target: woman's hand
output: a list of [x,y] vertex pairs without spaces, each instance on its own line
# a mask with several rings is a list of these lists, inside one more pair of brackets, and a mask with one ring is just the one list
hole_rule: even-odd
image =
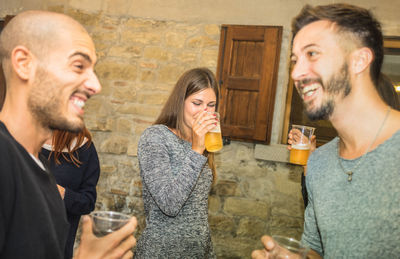
[[215,113],[211,112],[204,111],[200,111],[194,118],[194,120],[192,126],[192,149],[196,152],[203,154],[203,153],[205,149],[205,134],[214,128],[217,124],[217,119]]

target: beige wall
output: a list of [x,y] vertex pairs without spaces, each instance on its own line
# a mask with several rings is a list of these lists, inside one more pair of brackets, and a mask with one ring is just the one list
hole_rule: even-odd
[[130,16],[140,18],[189,22],[196,22],[220,24],[277,25],[284,25],[283,41],[281,51],[281,58],[274,116],[272,136],[272,143],[280,143],[283,121],[288,75],[287,71],[290,34],[290,20],[301,8],[305,4],[326,4],[338,2],[345,2],[362,6],[371,9],[382,23],[385,35],[400,35],[400,4],[396,4],[394,0],[351,0],[345,1],[323,0],[318,1],[310,0],[284,0],[280,1],[272,0],[199,0],[11,0],[0,0],[0,17],[9,14],[14,14],[22,10],[31,9],[45,9],[53,5],[62,5],[88,12],[103,12],[110,15]]
[[310,0],[283,0],[279,1],[273,0],[205,0],[201,1],[193,0],[0,0],[0,16],[5,14],[14,13],[20,9],[40,9],[50,5],[67,5],[72,8],[81,9],[90,12],[104,11],[108,14],[113,14],[156,19],[180,21],[200,21],[208,23],[228,23],[251,24],[273,24],[282,25],[286,27],[290,26],[290,20],[293,14],[297,13],[304,4],[326,4],[338,2],[345,2],[371,8],[380,20],[385,24],[385,28],[393,32],[400,31],[399,17],[400,5],[392,0],[351,0],[345,1],[323,0],[316,1]]

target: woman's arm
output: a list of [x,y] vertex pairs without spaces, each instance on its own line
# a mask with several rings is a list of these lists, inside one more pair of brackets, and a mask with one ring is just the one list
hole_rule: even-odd
[[[176,146],[184,144],[172,143],[167,143],[164,134],[160,128],[151,127],[144,132],[139,142],[138,151],[139,162],[143,183],[160,209],[166,214],[170,216],[176,216],[182,207],[192,191],[203,168],[207,160],[207,158],[192,150],[190,146]],[[172,161],[172,151],[175,157],[181,156],[181,161]]]

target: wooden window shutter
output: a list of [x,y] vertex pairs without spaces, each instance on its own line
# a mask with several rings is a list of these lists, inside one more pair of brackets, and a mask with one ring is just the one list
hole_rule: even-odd
[[220,83],[220,102],[219,109],[221,116],[222,133],[224,137],[241,140],[261,142],[269,144],[270,140],[278,69],[282,32],[282,26],[256,26],[234,25],[222,25],[221,30],[220,46],[218,62],[217,77]]

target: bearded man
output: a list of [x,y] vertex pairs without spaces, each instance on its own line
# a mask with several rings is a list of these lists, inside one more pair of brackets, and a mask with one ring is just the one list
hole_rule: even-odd
[[[400,251],[400,158],[399,152],[400,140],[400,112],[390,108],[379,95],[377,89],[382,76],[381,69],[383,58],[383,38],[380,24],[368,10],[347,4],[334,4],[314,7],[306,6],[293,21],[293,43],[291,59],[294,65],[291,75],[298,91],[305,104],[306,112],[311,119],[329,119],[339,136],[314,151],[308,160],[306,182],[308,193],[308,205],[305,212],[304,232],[302,236],[302,243],[311,248],[307,258],[398,258]],[[262,239],[265,249],[253,251],[252,258],[268,258],[277,244],[271,237],[265,235]]]
[[[54,177],[48,168],[46,158],[38,155],[45,141],[50,138],[53,129],[80,131],[84,126],[83,118],[85,101],[102,89],[94,71],[96,57],[94,43],[84,28],[77,22],[66,15],[41,11],[27,11],[16,16],[9,22],[0,35],[0,57],[4,71],[7,88],[4,104],[0,116],[0,258],[20,259],[24,258],[51,259],[60,259],[64,257],[65,244],[68,232],[68,225],[64,204],[58,191]],[[134,216],[127,225],[118,231],[101,238],[95,237],[91,230],[92,221],[86,216],[84,220],[80,247],[77,252],[75,258],[130,258],[134,255],[131,250],[136,241],[132,234],[137,224]]]

